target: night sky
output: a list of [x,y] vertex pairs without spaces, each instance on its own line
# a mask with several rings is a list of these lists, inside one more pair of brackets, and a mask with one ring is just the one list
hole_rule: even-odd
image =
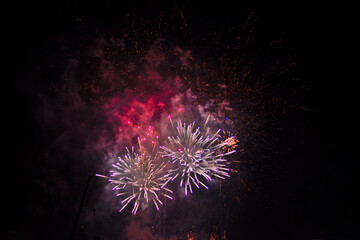
[[[355,58],[356,26],[353,6],[340,3],[301,1],[128,1],[100,1],[96,3],[50,2],[44,3],[17,3],[4,7],[2,11],[10,13],[3,21],[3,36],[6,40],[4,60],[10,64],[2,81],[2,112],[1,123],[3,135],[3,217],[6,227],[0,239],[71,239],[77,212],[89,177],[97,173],[106,174],[111,166],[111,154],[122,154],[126,144],[134,144],[135,132],[123,124],[123,116],[136,120],[139,124],[149,120],[161,132],[163,113],[170,112],[177,103],[185,108],[184,119],[200,121],[204,119],[196,106],[211,106],[205,109],[220,119],[223,113],[233,121],[226,126],[239,138],[238,153],[229,159],[237,173],[206,191],[202,189],[190,196],[176,196],[174,201],[167,202],[166,209],[156,213],[151,208],[132,217],[130,211],[118,212],[121,204],[103,179],[92,177],[74,234],[73,239],[190,239],[221,239],[224,235],[228,239],[358,239],[360,226],[358,187],[355,180],[359,166],[355,152],[356,147]],[[222,102],[232,107],[231,113],[225,112]],[[134,102],[141,113],[130,113]],[[118,152],[110,152],[114,144],[118,147]]]

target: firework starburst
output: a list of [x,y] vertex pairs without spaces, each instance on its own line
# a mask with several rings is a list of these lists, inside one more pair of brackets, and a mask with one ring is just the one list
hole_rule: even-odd
[[[201,185],[207,189],[209,188],[204,184],[203,180],[211,180],[213,176],[223,179],[229,177],[227,165],[228,163],[224,156],[234,153],[235,150],[224,152],[223,148],[228,142],[219,140],[219,133],[221,129],[214,133],[206,126],[209,119],[208,117],[203,127],[199,127],[195,129],[195,122],[188,124],[178,121],[176,129],[178,136],[168,136],[169,144],[166,146],[161,146],[163,156],[171,158],[171,162],[175,165],[167,174],[168,180],[173,180],[179,176],[181,177],[180,184],[181,188],[183,185],[185,192],[187,196],[188,190],[193,193],[192,186],[196,186],[197,188]],[[171,124],[174,126],[172,122],[170,117]]]
[[159,211],[159,204],[163,206],[163,202],[160,199],[161,196],[171,199],[173,198],[169,195],[173,192],[165,186],[167,178],[164,177],[165,169],[165,163],[155,164],[160,156],[157,154],[150,155],[146,154],[139,154],[135,152],[133,146],[130,152],[127,148],[128,153],[123,158],[119,157],[118,162],[112,165],[114,169],[110,171],[110,176],[106,176],[97,174],[98,177],[108,178],[110,183],[114,185],[113,190],[120,192],[116,195],[124,199],[120,202],[124,205],[119,211],[122,211],[130,202],[134,201],[132,212],[135,215],[140,205],[144,209],[152,202]]
[[229,131],[227,130],[222,130],[220,134],[220,140],[225,142],[227,143],[223,146],[223,150],[229,152],[235,150],[238,146],[238,138]]

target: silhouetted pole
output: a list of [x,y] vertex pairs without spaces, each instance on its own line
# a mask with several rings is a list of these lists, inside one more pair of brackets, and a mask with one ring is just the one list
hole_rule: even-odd
[[73,240],[75,234],[76,228],[79,218],[82,208],[86,195],[89,185],[90,182],[92,177],[93,176],[89,175],[88,178],[84,192],[82,197],[78,211],[76,217],[73,228],[71,234],[71,238],[69,239]]

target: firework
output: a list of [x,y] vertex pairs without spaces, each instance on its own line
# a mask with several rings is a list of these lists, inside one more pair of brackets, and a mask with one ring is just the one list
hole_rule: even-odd
[[225,151],[229,152],[235,150],[238,146],[238,142],[239,142],[236,136],[232,135],[232,133],[230,131],[226,130],[222,130],[220,136],[221,141],[223,141],[227,143],[221,148]]
[[115,185],[112,190],[119,191],[117,195],[123,199],[121,202],[123,205],[119,211],[121,212],[130,202],[134,201],[132,212],[135,215],[140,205],[144,209],[152,202],[159,211],[159,204],[163,206],[163,202],[160,199],[160,195],[170,199],[173,198],[169,195],[173,192],[164,186],[167,180],[164,176],[166,164],[162,163],[158,165],[153,162],[158,162],[159,154],[139,154],[134,151],[134,146],[130,152],[127,148],[128,153],[122,158],[118,157],[118,162],[112,165],[114,169],[110,171],[110,176],[106,176],[97,174],[98,177],[108,178],[111,184]]
[[[167,180],[173,180],[179,176],[181,177],[180,183],[180,187],[184,187],[185,191],[185,195],[187,195],[188,191],[193,192],[192,187],[196,185],[197,189],[201,185],[207,189],[209,188],[204,184],[203,180],[211,180],[213,176],[218,178],[225,179],[225,177],[229,177],[227,165],[228,163],[224,156],[234,153],[235,150],[224,152],[223,148],[228,142],[219,140],[219,133],[221,129],[214,133],[206,126],[209,119],[209,116],[201,130],[200,127],[194,129],[196,123],[194,122],[188,125],[178,120],[176,130],[178,135],[176,137],[172,136],[168,137],[169,142],[168,146],[161,146],[163,157],[169,157],[174,165],[174,168],[170,169],[166,177],[170,178]],[[169,118],[173,127],[174,127],[173,123],[170,117]]]

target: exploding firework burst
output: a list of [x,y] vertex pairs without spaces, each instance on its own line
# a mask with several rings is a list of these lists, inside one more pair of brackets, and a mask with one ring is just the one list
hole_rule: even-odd
[[[201,185],[207,189],[209,188],[204,184],[203,179],[207,180],[211,180],[213,176],[223,179],[229,177],[227,165],[228,163],[224,156],[236,152],[235,150],[224,152],[222,149],[228,142],[219,140],[219,136],[220,128],[216,133],[212,133],[210,129],[206,127],[208,121],[210,116],[209,115],[202,129],[199,127],[194,130],[195,122],[188,125],[180,120],[177,124],[176,130],[178,135],[176,137],[172,136],[168,137],[169,142],[168,146],[159,147],[163,150],[162,155],[165,157],[170,157],[173,164],[174,164],[174,168],[170,169],[168,174],[166,176],[170,178],[167,180],[173,180],[179,176],[181,177],[180,183],[180,187],[184,186],[185,194],[187,196],[188,190],[193,193],[192,184],[198,188]],[[173,127],[174,127],[172,120],[169,118]]]
[[115,185],[112,189],[120,192],[116,195],[123,198],[121,202],[123,205],[119,211],[121,212],[128,204],[134,200],[134,205],[132,211],[135,215],[140,205],[144,210],[149,204],[151,201],[159,211],[159,204],[163,206],[163,202],[160,199],[160,195],[170,199],[174,199],[169,194],[173,192],[165,186],[167,178],[164,177],[165,170],[164,169],[166,165],[163,163],[157,165],[153,162],[157,162],[159,155],[155,154],[149,155],[145,154],[139,154],[134,151],[134,147],[133,146],[131,152],[127,149],[128,153],[122,158],[118,158],[118,162],[112,165],[114,169],[110,171],[110,176],[106,176],[97,174],[98,177],[108,178],[110,183]]
[[225,151],[230,152],[234,150],[238,147],[238,138],[229,131],[227,130],[222,130],[220,136],[221,141],[223,141],[227,143],[221,148]]

